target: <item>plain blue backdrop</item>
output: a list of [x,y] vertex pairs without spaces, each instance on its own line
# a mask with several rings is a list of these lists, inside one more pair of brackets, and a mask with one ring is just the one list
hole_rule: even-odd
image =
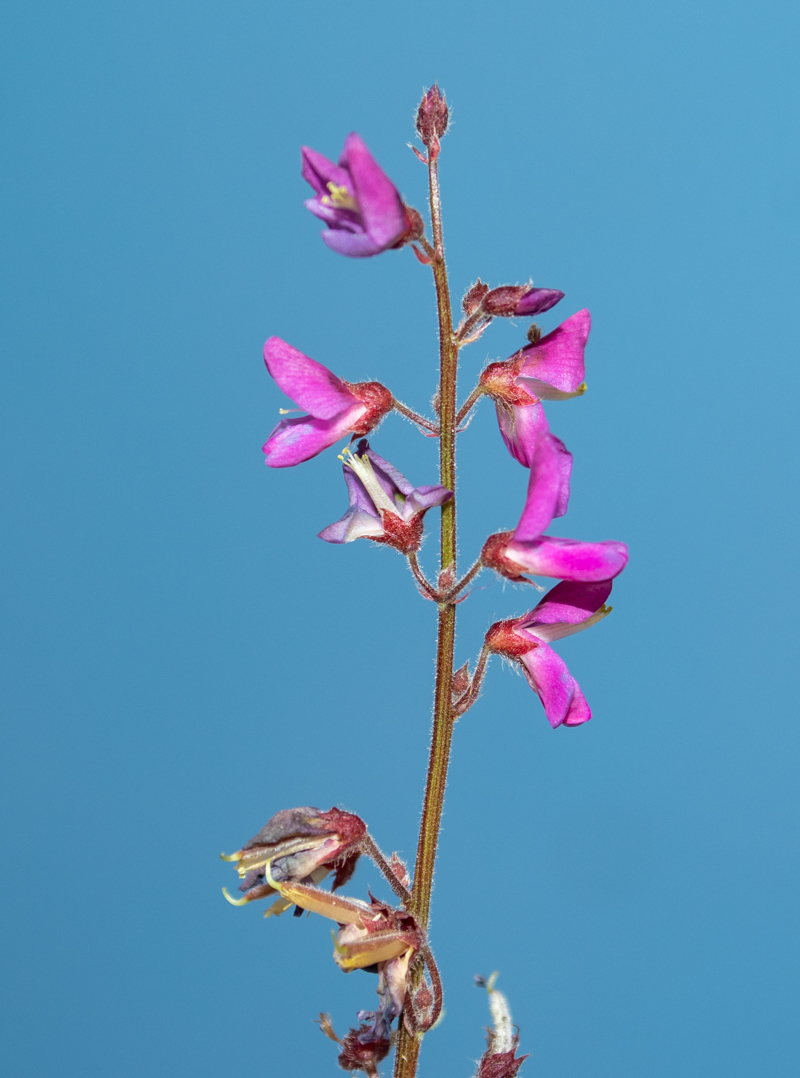
[[[420,92],[438,78],[454,108],[441,163],[450,272],[456,296],[478,275],[495,284],[532,279],[568,294],[544,328],[587,305],[593,314],[586,397],[547,408],[552,426],[575,454],[572,504],[558,534],[629,541],[632,562],[616,587],[611,619],[559,647],[596,711],[588,727],[552,732],[526,683],[495,660],[481,701],[457,727],[434,899],[433,942],[447,986],[446,1021],[425,1040],[422,1074],[469,1078],[489,1013],[471,978],[498,968],[530,1059],[522,1073],[557,1078],[792,1078],[797,1073],[798,945],[797,472],[798,8],[792,3],[725,0],[352,3],[7,1],[2,22],[4,265],[2,473],[4,477],[3,1058],[13,1078],[191,1078],[224,1074],[336,1074],[335,1051],[311,1020],[329,1010],[341,1032],[374,1000],[374,978],[335,969],[327,923],[313,918],[262,921],[259,908],[231,909],[219,892],[236,877],[216,856],[240,846],[280,807],[339,804],[364,816],[383,846],[413,857],[429,731],[435,610],[417,596],[400,557],[366,542],[332,548],[315,535],[345,509],[344,485],[333,450],[296,470],[265,470],[259,448],[286,404],[260,360],[264,338],[276,333],[352,381],[375,377],[422,410],[435,388],[435,317],[430,276],[407,250],[356,262],[329,253],[302,204],[301,142],[335,158],[348,131],[358,130],[411,203],[425,209],[425,172],[406,146]],[[461,558],[471,560],[486,534],[515,523],[526,483],[485,405],[460,443]],[[524,612],[531,596],[487,577],[460,610],[458,662],[474,656],[488,620]],[[435,482],[436,446],[395,416],[373,442],[416,483]],[[496,326],[463,355],[463,393],[488,359],[503,358],[522,341],[526,324]],[[383,885],[363,866],[347,892]]]

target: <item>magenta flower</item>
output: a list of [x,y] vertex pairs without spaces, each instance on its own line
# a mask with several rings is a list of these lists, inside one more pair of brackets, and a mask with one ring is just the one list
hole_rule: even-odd
[[584,352],[591,324],[591,317],[587,309],[576,313],[549,334],[519,351],[507,361],[490,364],[480,375],[480,384],[484,393],[495,401],[501,433],[512,456],[525,466],[530,468],[530,456],[538,427],[542,420],[541,414],[530,410],[541,400],[565,400],[582,394],[585,390]]
[[366,440],[361,440],[354,454],[347,449],[341,458],[345,461],[343,470],[349,497],[349,508],[343,517],[320,532],[319,537],[330,543],[347,543],[361,537],[391,546],[405,555],[418,551],[422,541],[424,515],[430,508],[438,506],[452,498],[452,492],[439,485],[414,488],[400,472],[370,449]]
[[486,633],[485,646],[491,651],[520,664],[529,683],[540,698],[551,727],[579,725],[591,719],[591,711],[579,686],[558,654],[548,646],[551,642],[588,628],[603,619],[612,610],[604,604],[611,591],[612,581],[607,580],[591,583],[560,582],[550,591],[532,611],[520,618],[494,623]]
[[399,247],[417,232],[421,220],[416,212],[406,207],[398,191],[374,159],[358,134],[351,133],[346,138],[343,152],[337,165],[308,147],[302,147],[302,176],[314,188],[315,196],[305,202],[306,207],[329,227],[321,233],[324,242],[332,250],[351,257],[369,257],[391,248]]
[[367,435],[393,407],[392,393],[378,382],[349,383],[341,380],[325,367],[302,353],[278,337],[272,337],[265,343],[264,356],[267,369],[283,392],[311,414],[280,420],[263,447],[267,465],[278,468],[296,465],[313,457],[348,434],[359,436]]
[[[483,564],[515,582],[526,582],[525,573],[571,581],[593,582],[611,579],[623,571],[628,559],[627,545],[620,542],[608,541],[591,543],[544,535],[552,519],[564,515],[568,507],[572,457],[560,440],[550,433],[545,420],[540,416],[530,448],[530,473],[525,505],[516,530],[497,533],[489,537],[484,545],[481,556]],[[537,415],[537,409],[543,412],[541,405],[535,405],[521,411]]]

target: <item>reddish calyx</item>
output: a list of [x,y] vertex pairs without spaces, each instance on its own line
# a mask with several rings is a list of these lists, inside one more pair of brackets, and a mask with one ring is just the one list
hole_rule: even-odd
[[528,579],[523,575],[526,571],[524,567],[513,561],[507,554],[506,549],[513,536],[513,531],[506,531],[491,535],[484,544],[481,554],[481,560],[484,566],[494,570],[509,580],[519,583],[527,583]]
[[510,619],[494,623],[488,630],[485,637],[485,646],[494,653],[500,654],[512,659],[518,659],[529,652],[535,649],[538,645],[529,639],[516,633],[515,628],[519,619]]
[[390,391],[379,382],[368,382],[354,383],[343,382],[348,390],[366,406],[366,410],[364,414],[351,429],[353,434],[360,437],[369,434],[393,407],[393,397]]
[[417,513],[407,522],[397,515],[386,510],[381,510],[381,517],[384,530],[383,536],[371,537],[373,541],[389,545],[405,556],[419,551],[421,545],[424,529],[423,513]]
[[490,364],[481,374],[479,383],[484,393],[490,396],[495,400],[513,406],[524,406],[538,403],[539,398],[530,393],[516,382],[524,363],[522,355],[508,360]]

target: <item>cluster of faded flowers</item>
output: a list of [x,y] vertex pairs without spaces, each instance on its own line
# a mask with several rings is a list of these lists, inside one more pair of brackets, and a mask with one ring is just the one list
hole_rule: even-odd
[[[596,624],[607,615],[612,582],[627,564],[627,547],[619,541],[589,542],[546,535],[550,522],[568,511],[572,457],[562,441],[550,431],[542,401],[565,401],[585,392],[584,353],[590,329],[590,312],[581,309],[544,336],[534,322],[527,331],[527,342],[505,361],[488,364],[457,416],[462,425],[482,396],[495,403],[500,434],[512,458],[527,471],[527,491],[517,527],[488,536],[473,567],[458,584],[442,575],[436,588],[422,576],[417,562],[427,510],[450,501],[454,493],[440,485],[413,486],[397,468],[377,454],[366,439],[392,410],[398,412],[431,438],[438,434],[438,422],[412,411],[379,382],[348,382],[277,336],[267,340],[263,354],[269,375],[304,414],[281,419],[264,446],[266,464],[275,469],[299,465],[347,438],[350,446],[340,454],[349,502],[345,515],[318,533],[325,542],[340,544],[363,538],[392,547],[407,559],[423,596],[437,602],[449,601],[485,567],[515,583],[535,584],[531,575],[559,580],[530,612],[489,626],[473,676],[465,666],[455,674],[454,715],[462,714],[476,701],[488,657],[495,653],[518,665],[542,704],[551,727],[578,726],[592,717],[586,698],[552,643]],[[406,867],[395,853],[387,860],[358,816],[334,807],[328,812],[308,807],[278,811],[252,840],[224,859],[236,863],[242,897],[225,896],[236,906],[273,896],[265,916],[309,910],[338,924],[333,958],[342,971],[368,970],[378,974],[378,1009],[358,1012],[359,1025],[339,1039],[326,1015],[320,1017],[322,1031],[339,1045],[339,1065],[373,1075],[392,1047],[394,1021],[399,1018],[412,1034],[428,1031],[438,1019],[442,1008],[441,982],[426,937],[410,911],[410,883]],[[314,192],[304,205],[326,225],[321,238],[330,249],[348,257],[367,257],[409,245],[422,264],[431,262],[421,214],[409,207],[356,133],[348,135],[338,165],[306,146],[302,150],[302,174]],[[477,340],[494,318],[532,318],[554,307],[565,296],[561,291],[529,285],[490,286],[478,280],[464,295],[462,320],[454,332],[459,347]],[[492,981],[479,981],[488,991],[494,1023],[476,1078],[513,1078],[522,1062],[504,1000]],[[368,903],[334,893],[351,878],[362,852],[374,860],[401,902],[397,909],[371,896]],[[429,154],[438,154],[438,137],[447,125],[447,107],[436,86],[424,96],[416,122]],[[333,873],[330,891],[318,886]]]

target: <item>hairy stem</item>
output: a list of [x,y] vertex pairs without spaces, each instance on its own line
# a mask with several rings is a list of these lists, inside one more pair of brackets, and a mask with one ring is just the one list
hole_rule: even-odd
[[[456,606],[444,603],[439,610],[433,728],[412,892],[414,913],[423,931],[427,931],[435,862],[444,798],[454,719],[452,704],[453,667],[456,615]],[[454,341],[450,295],[444,253],[437,155],[429,151],[429,187],[433,240],[432,270],[436,289],[440,348],[440,483],[455,493],[456,396],[458,348]],[[415,1078],[421,1038],[410,1034],[402,1024],[398,1036],[395,1064],[395,1078]],[[441,569],[456,568],[456,511],[455,497],[441,507]]]

